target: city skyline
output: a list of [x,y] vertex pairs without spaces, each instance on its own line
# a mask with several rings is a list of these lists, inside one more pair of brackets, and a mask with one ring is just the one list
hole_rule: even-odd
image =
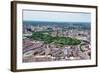
[[23,61],[24,63],[31,62],[38,62],[55,61],[61,61],[78,60],[86,60],[91,59],[91,15],[90,13],[68,12],[62,12],[40,11],[34,11],[24,10],[23,13],[23,37]]

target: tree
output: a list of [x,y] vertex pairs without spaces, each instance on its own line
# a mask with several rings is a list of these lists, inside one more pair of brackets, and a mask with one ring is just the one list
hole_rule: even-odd
[[34,40],[43,41],[44,41],[45,44],[49,44],[53,42],[53,43],[57,44],[61,44],[61,46],[66,45],[77,45],[81,43],[81,41],[77,39],[69,37],[61,37],[55,36],[57,37],[52,37],[51,35],[42,33],[43,32],[33,32],[32,37]]

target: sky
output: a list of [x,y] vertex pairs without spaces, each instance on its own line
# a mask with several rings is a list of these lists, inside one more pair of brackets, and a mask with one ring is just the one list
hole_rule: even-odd
[[91,14],[89,13],[84,13],[80,12],[82,13],[76,12],[61,12],[47,11],[37,11],[27,10],[23,10],[23,20],[26,21],[43,21],[56,22],[91,22]]

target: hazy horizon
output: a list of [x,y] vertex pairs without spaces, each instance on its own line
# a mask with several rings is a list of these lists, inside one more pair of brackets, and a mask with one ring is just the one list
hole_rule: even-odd
[[67,22],[55,21],[40,21],[28,20],[23,20],[23,22],[46,22],[57,23],[92,23],[90,22],[71,22],[67,21]]

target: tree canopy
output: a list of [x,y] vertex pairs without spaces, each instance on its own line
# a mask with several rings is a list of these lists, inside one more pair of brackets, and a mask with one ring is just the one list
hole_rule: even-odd
[[81,41],[75,38],[67,37],[60,37],[58,36],[54,37],[49,34],[45,33],[47,34],[40,32],[33,32],[32,37],[32,39],[40,41],[44,41],[44,43],[48,44],[52,43],[52,42],[56,44],[67,45],[77,45],[81,43]]

